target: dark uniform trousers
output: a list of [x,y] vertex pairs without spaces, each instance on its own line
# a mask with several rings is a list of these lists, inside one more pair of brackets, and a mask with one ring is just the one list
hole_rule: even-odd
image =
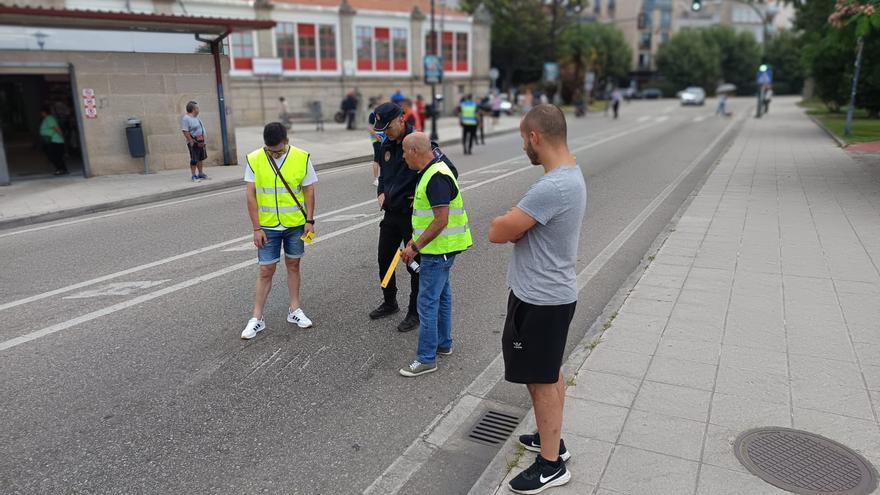
[[[383,219],[380,224],[378,247],[378,260],[380,276],[380,280],[384,278],[390,264],[393,260],[397,249],[402,249],[411,240],[413,231],[411,212],[402,213],[386,211]],[[408,314],[417,315],[417,305],[419,286],[419,274],[412,271],[408,266],[406,268],[410,275],[411,290],[408,308]],[[398,291],[396,281],[396,276],[392,275],[387,287],[382,290],[385,302],[389,304],[396,304],[396,296]],[[421,259],[417,255],[416,262]]]

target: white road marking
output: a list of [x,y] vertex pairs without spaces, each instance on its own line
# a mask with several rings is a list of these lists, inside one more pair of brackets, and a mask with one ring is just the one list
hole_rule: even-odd
[[661,111],[664,113],[668,113],[672,112],[675,108],[675,106],[667,106]]
[[239,189],[231,189],[214,193],[200,194],[188,198],[158,203],[140,207],[129,208],[111,213],[55,223],[47,224],[6,233],[0,234],[0,238],[26,233],[76,224],[131,213],[184,203],[212,197],[242,191]]
[[638,124],[639,123],[641,123],[647,121],[652,117],[648,116],[642,116],[637,119]]
[[[60,331],[152,300],[245,268],[253,265],[257,262],[254,259],[235,264],[207,274],[199,276],[147,294],[95,311],[77,317],[0,343],[0,351],[11,348]],[[323,242],[369,225],[381,222],[381,217],[369,219],[318,237],[313,241],[312,245]],[[589,144],[571,149],[572,152],[582,151],[605,143],[614,139],[638,132],[653,125],[653,123],[637,127]],[[498,181],[510,176],[523,172],[537,169],[533,166],[526,166],[507,173],[481,181],[460,190],[465,191]],[[251,237],[250,235],[223,243],[224,245],[243,241]],[[486,167],[495,166],[520,159],[520,157],[515,157]],[[41,296],[33,296],[33,300],[41,299]],[[10,307],[16,302],[5,305]],[[58,289],[55,293],[59,293],[63,289]],[[369,201],[364,204],[373,203]]]
[[[241,243],[252,238],[252,234],[222,242],[131,268],[60,288],[6,303],[0,304],[0,311],[37,301],[60,294],[124,276],[211,251],[219,249],[232,244]],[[314,216],[316,220],[330,217],[343,212],[369,205],[375,205],[378,213],[378,206],[375,199],[365,201]],[[460,177],[476,174],[483,170],[511,163],[521,159],[520,155],[462,173]],[[104,216],[112,216],[123,212],[118,212]],[[238,246],[243,250],[243,246]]]
[[701,122],[709,117],[708,115],[700,115],[702,116],[698,116],[693,119],[693,122],[697,123]]
[[240,245],[231,247],[226,249],[223,249],[222,252],[232,252],[249,251],[257,249],[252,241],[248,241]]
[[160,285],[165,282],[171,280],[169,279],[154,281],[133,281],[112,283],[102,287],[77,293],[69,296],[64,297],[64,299],[79,299],[106,296],[123,296],[130,295],[137,291],[146,289]]
[[[500,352],[487,367],[465,390],[462,394],[448,405],[411,444],[373,483],[364,490],[363,495],[396,495],[411,477],[415,473],[429,460],[432,455],[472,412],[503,377],[503,356]],[[710,151],[730,130],[736,122],[731,122],[717,138],[666,188],[608,245],[578,274],[577,281],[578,293],[582,290],[633,234]]]
[[341,222],[354,220],[368,217],[380,214],[378,213],[361,213],[357,214],[353,214],[337,215],[324,219],[325,222]]
[[667,116],[660,116],[655,119],[656,122],[661,123],[666,121],[670,118]]

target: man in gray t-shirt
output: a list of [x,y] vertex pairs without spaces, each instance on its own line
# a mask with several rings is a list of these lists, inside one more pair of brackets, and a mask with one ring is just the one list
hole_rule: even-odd
[[508,284],[511,289],[502,343],[506,380],[526,384],[534,404],[538,433],[520,436],[519,441],[526,449],[539,452],[534,464],[509,482],[510,488],[517,493],[537,493],[547,488],[566,484],[572,478],[564,463],[571,457],[561,437],[565,390],[561,367],[569,326],[574,315],[578,292],[575,267],[581,226],[586,208],[586,186],[582,174],[567,146],[567,127],[563,113],[553,105],[541,104],[529,111],[520,124],[523,147],[533,165],[541,165],[546,172],[528,191],[519,203],[506,214],[493,220],[488,239],[494,243],[513,242],[514,248],[508,271]]
[[209,178],[203,171],[204,161],[207,157],[206,150],[206,133],[202,121],[198,118],[199,114],[199,105],[194,101],[189,101],[186,106],[187,113],[181,119],[181,130],[186,140],[190,159],[191,175],[191,181],[196,182]]

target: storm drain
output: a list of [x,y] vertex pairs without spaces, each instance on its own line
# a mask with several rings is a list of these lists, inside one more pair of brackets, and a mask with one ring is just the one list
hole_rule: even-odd
[[483,414],[468,434],[468,438],[479,443],[491,445],[498,445],[506,441],[516,428],[521,420],[518,417],[498,411],[489,410]]
[[832,440],[808,432],[784,428],[771,427],[754,429],[742,433],[734,442],[734,451],[737,458],[748,471],[769,483],[784,490],[803,495],[867,495],[877,487],[877,475],[872,465],[856,452]]

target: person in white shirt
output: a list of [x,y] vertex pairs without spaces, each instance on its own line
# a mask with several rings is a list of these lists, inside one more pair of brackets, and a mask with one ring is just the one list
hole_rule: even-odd
[[266,328],[263,314],[277,264],[280,260],[283,247],[287,275],[289,299],[287,321],[301,328],[309,328],[313,324],[301,308],[300,289],[300,264],[305,248],[303,237],[314,233],[315,188],[318,179],[308,152],[290,145],[285,126],[278,122],[265,125],[263,136],[265,145],[247,155],[244,177],[247,187],[247,212],[252,223],[259,267],[253,313],[241,335],[247,341]]

